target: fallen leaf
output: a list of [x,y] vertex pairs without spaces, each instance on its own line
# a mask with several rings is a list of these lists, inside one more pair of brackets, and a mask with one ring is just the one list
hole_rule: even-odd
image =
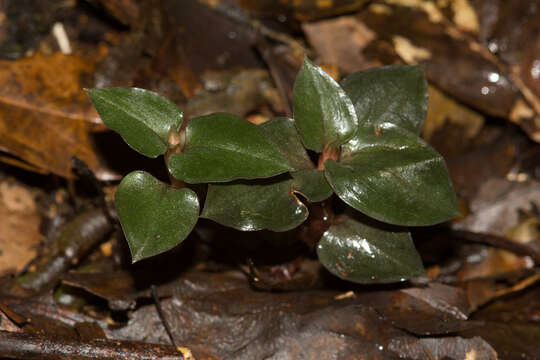
[[[370,55],[370,59],[381,60],[385,63],[395,62],[398,58],[409,64],[424,64],[427,78],[448,94],[484,113],[494,116],[509,118],[517,104],[523,104],[528,111],[521,111],[519,118],[512,119],[526,131],[530,138],[536,141],[540,138],[537,118],[540,111],[540,102],[537,94],[531,91],[519,71],[490,52],[488,48],[479,42],[466,31],[452,23],[433,2],[389,0],[384,4],[373,4],[358,13],[357,20],[377,35],[362,52]],[[527,39],[526,43],[534,44],[534,39]]]
[[92,143],[91,132],[105,129],[83,91],[84,87],[92,86],[91,82],[94,65],[92,61],[75,56],[69,56],[58,53],[51,56],[37,55],[13,62],[0,60],[0,148],[40,168],[67,178],[74,178],[71,168],[71,157],[76,156],[82,160],[102,179],[110,179],[117,176],[106,168],[95,153]]
[[531,206],[540,206],[540,183],[532,179],[524,182],[517,182],[494,178],[486,181],[481,185],[475,197],[471,200],[470,204],[471,214],[461,221],[453,224],[454,229],[465,230],[480,233],[490,233],[496,235],[504,236],[506,231],[520,222],[518,210],[524,210],[531,209]]
[[107,300],[110,309],[117,311],[130,309],[134,308],[136,291],[134,278],[130,274],[125,272],[103,273],[82,273],[73,272],[65,274],[62,278],[62,283],[74,287],[84,289],[90,293],[103,298]]
[[448,337],[439,339],[435,338],[426,338],[413,340],[409,339],[395,339],[390,343],[389,348],[397,353],[402,357],[413,359],[426,359],[441,360],[446,359],[463,360],[481,360],[498,359],[497,353],[486,341],[479,337],[475,337],[468,339],[460,337]]
[[314,47],[318,54],[325,63],[336,65],[348,74],[360,71],[376,66],[381,66],[380,62],[371,60],[366,57],[363,52],[366,47],[376,36],[376,34],[353,16],[342,16],[337,18],[302,24],[302,28],[310,44]]
[[39,230],[41,219],[34,198],[36,194],[27,187],[9,180],[3,180],[0,184],[0,230],[0,270],[0,274],[8,271],[15,272],[22,270],[25,265],[36,255],[37,246],[42,239]]

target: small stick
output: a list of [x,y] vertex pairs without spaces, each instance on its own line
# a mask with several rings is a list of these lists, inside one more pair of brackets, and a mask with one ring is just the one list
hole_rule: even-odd
[[160,300],[158,296],[156,287],[153,285],[151,285],[151,292],[158,314],[159,317],[165,328],[166,332],[168,335],[172,345],[176,348],[178,348],[178,347],[175,341],[171,330],[168,322],[166,321],[163,310],[161,306]]
[[54,284],[61,274],[67,270],[79,261],[83,257],[96,245],[101,242],[112,229],[112,225],[105,212],[101,209],[92,209],[82,213],[69,222],[64,225],[57,241],[58,253],[49,259],[34,272],[26,274],[16,279],[23,288],[28,289],[39,290]]
[[0,357],[5,358],[29,360],[38,359],[61,360],[78,360],[101,359],[106,360],[121,359],[144,360],[156,359],[179,360],[184,360],[184,356],[174,348],[169,345],[159,345],[132,341],[99,339],[87,341],[82,341],[78,339],[71,339],[53,336],[40,335],[29,333],[0,331]]
[[452,234],[463,240],[471,242],[486,244],[491,246],[509,251],[521,256],[530,256],[536,265],[540,265],[540,252],[539,252],[531,247],[511,240],[501,236],[491,234],[477,233],[466,231],[454,230]]

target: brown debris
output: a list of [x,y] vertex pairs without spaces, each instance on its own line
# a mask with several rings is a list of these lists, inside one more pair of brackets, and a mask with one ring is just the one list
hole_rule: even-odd
[[102,180],[116,176],[107,170],[95,154],[90,137],[91,132],[105,129],[82,88],[94,85],[84,80],[90,78],[95,65],[89,60],[57,53],[49,57],[40,55],[14,62],[0,60],[0,83],[2,84],[0,92],[0,142],[4,150],[26,161],[47,171],[69,178],[73,178],[70,159],[75,155],[85,161]]
[[[368,286],[342,282],[328,274],[310,252],[334,218],[311,203],[312,218],[296,231],[284,233],[239,233],[202,222],[192,236],[173,252],[132,265],[125,263],[125,242],[111,240],[99,250],[96,246],[112,228],[102,210],[79,211],[88,204],[78,196],[77,183],[55,183],[70,204],[82,214],[59,230],[67,212],[56,208],[46,213],[53,230],[42,227],[47,238],[63,237],[54,255],[47,245],[30,268],[29,290],[20,288],[25,279],[0,278],[0,357],[33,358],[96,358],[299,359],[534,359],[538,357],[539,282],[538,147],[540,117],[538,0],[518,2],[475,0],[330,0],[238,1],[210,0],[162,1],[114,0],[66,1],[52,10],[52,0],[33,1],[35,20],[19,11],[32,2],[0,2],[0,55],[17,61],[0,60],[0,150],[0,161],[34,171],[72,178],[71,155],[78,155],[103,181],[121,173],[148,166],[135,153],[120,153],[119,137],[105,131],[81,88],[99,86],[136,86],[154,90],[178,104],[188,118],[216,111],[232,112],[258,123],[282,114],[292,115],[292,90],[297,72],[306,54],[336,77],[374,66],[396,64],[423,64],[430,82],[430,106],[423,136],[445,156],[464,210],[464,217],[448,225],[412,231],[430,277],[394,284]],[[33,257],[39,219],[32,191],[20,191],[27,186],[2,179],[0,218],[9,225],[0,225],[0,264],[16,272]],[[73,55],[58,54],[59,43],[51,28],[55,22],[65,29]],[[118,155],[122,166],[101,160],[102,154]],[[25,38],[12,26],[28,26],[32,41]],[[172,339],[182,347],[172,347],[162,320],[171,325]],[[24,245],[25,258],[17,257],[13,245]],[[149,296],[149,285],[158,288],[155,305]],[[327,209],[340,210],[342,203],[329,200]],[[69,311],[62,295],[80,306]],[[12,53],[8,45],[20,42],[21,49]],[[11,240],[35,236],[34,242]],[[109,184],[111,202],[116,183]],[[156,303],[163,308],[161,318],[156,310]],[[89,239],[79,236],[86,228]]]
[[22,270],[25,265],[36,256],[36,248],[38,244],[42,239],[39,230],[41,219],[35,201],[35,193],[27,187],[8,180],[0,181],[0,230],[0,274],[7,272],[12,272],[16,273]]

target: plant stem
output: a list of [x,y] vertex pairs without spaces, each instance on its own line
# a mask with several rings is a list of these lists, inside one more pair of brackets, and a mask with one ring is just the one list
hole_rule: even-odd
[[185,142],[185,131],[183,126],[179,132],[173,130],[169,133],[168,142],[169,147],[164,155],[165,166],[167,167],[167,171],[171,185],[175,188],[180,189],[186,187],[186,183],[173,177],[169,171],[168,172],[168,167],[169,157],[173,154],[177,153],[181,153]]
[[331,145],[326,145],[323,150],[323,151],[319,157],[318,162],[317,169],[322,171],[323,169],[324,171],[324,164],[327,160],[331,159],[335,161],[339,160],[340,153],[340,149],[335,147]]

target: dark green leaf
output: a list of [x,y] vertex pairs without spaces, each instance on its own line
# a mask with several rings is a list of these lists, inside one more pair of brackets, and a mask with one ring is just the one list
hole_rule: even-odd
[[293,179],[282,176],[278,178],[250,181],[239,181],[227,184],[210,184],[204,208],[201,216],[215,221],[221,224],[243,231],[251,231],[265,229],[276,231],[285,231],[294,228],[302,223],[308,217],[308,211],[305,205],[296,198],[291,188]]
[[259,127],[241,118],[230,114],[216,113],[190,120],[186,129],[186,145],[183,153],[173,154],[169,159],[169,171],[176,178],[190,183],[213,182],[225,182],[237,179],[250,179],[271,177],[289,171],[292,167],[276,145],[266,137],[265,132]]
[[307,153],[303,145],[299,134],[294,124],[294,120],[284,117],[279,117],[270,120],[260,125],[266,134],[268,139],[273,142],[287,159],[292,167],[297,170],[313,168],[314,166]]
[[100,117],[107,126],[120,134],[126,143],[141,154],[154,158],[162,154],[167,150],[169,133],[173,131],[178,131],[182,123],[183,116],[175,104],[155,93],[147,90],[135,88],[102,88],[87,90],[89,96]]
[[380,283],[395,282],[423,275],[424,271],[421,259],[416,251],[410,235],[405,229],[389,226],[364,217],[356,220],[347,216],[343,216],[325,232],[317,247],[317,253],[320,261],[331,273],[343,279],[359,283]]
[[308,198],[312,202],[318,202],[328,199],[333,193],[333,191],[325,177],[324,172],[316,169],[306,169],[293,172],[291,174],[294,180],[293,185],[293,189]]
[[325,167],[327,179],[337,195],[350,206],[375,219],[392,224],[409,226],[422,225],[430,225],[451,219],[459,214],[455,196],[443,158],[432,148],[414,134],[392,124],[380,124],[377,135],[369,128],[359,129],[355,137],[344,147],[340,164],[332,160],[325,161]]
[[397,125],[415,133],[419,135],[427,110],[428,101],[427,96],[427,86],[422,66],[386,66],[372,69],[347,76],[342,82],[342,85],[355,107],[360,127],[368,126],[373,128],[380,124],[387,122]]
[[159,181],[149,174],[143,171],[136,171],[127,175],[119,185],[116,195],[116,204],[120,221],[132,255],[133,262],[164,252],[179,244],[187,237],[194,227],[197,221],[199,213],[199,203],[196,194],[191,190],[186,188],[180,189],[175,189],[166,184]]
[[325,146],[329,145],[336,148],[353,135],[357,126],[357,120],[353,104],[339,84],[320,68],[314,65],[306,58],[294,84],[294,118],[306,148],[320,153]]

